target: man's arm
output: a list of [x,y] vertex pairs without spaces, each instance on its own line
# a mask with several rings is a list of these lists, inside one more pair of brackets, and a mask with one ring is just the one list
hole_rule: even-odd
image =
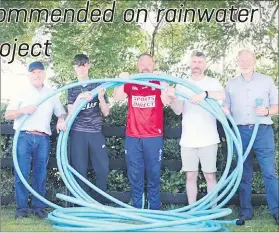
[[175,89],[173,87],[169,86],[169,84],[165,82],[160,82],[160,85],[162,85],[167,89],[165,90],[161,90],[161,94],[160,97],[162,102],[165,106],[167,105],[171,105],[175,100]]
[[68,92],[68,105],[67,110],[68,108],[68,113],[71,113],[73,109],[73,105],[77,103],[81,98],[84,98],[88,100],[88,101],[92,100],[92,96],[90,92],[89,91],[82,93],[80,93],[76,98],[73,94],[73,93],[72,89],[69,89]]
[[229,85],[228,83],[225,89],[225,99],[223,103],[224,108],[225,106],[230,112],[231,110],[231,100],[229,92]]
[[14,97],[9,104],[6,109],[5,115],[5,119],[8,120],[14,120],[25,114],[30,114],[30,115],[34,113],[36,109],[36,106],[34,105],[30,105],[23,107],[21,107],[23,98],[25,94],[24,91],[23,93],[19,93],[15,96]]
[[270,93],[269,98],[270,96],[270,102],[269,115],[271,116],[278,115],[278,106],[279,108],[278,101],[278,89],[275,85],[274,81],[271,77],[270,80],[271,80],[270,85]]
[[73,108],[73,104],[68,104],[68,113],[71,113]]
[[231,113],[231,100],[229,92],[229,84],[230,86],[229,82],[228,82],[225,89],[225,99],[222,105],[222,109],[225,115],[230,115]]
[[212,80],[214,87],[213,91],[204,91],[190,98],[190,102],[194,104],[198,104],[199,102],[204,100],[205,98],[209,98],[214,99],[220,102],[221,104],[225,97],[225,93],[224,89],[218,80]]
[[211,98],[217,100],[224,100],[225,98],[225,92],[223,91],[208,91],[208,98]]
[[[184,105],[185,98],[184,100],[184,98],[179,96],[180,95],[177,95],[175,101],[173,101],[170,105],[171,109],[173,110],[176,115],[179,115],[183,113]],[[183,86],[179,85],[178,83],[176,86],[176,90],[180,92],[183,92]]]
[[114,100],[117,101],[122,101],[126,99],[127,97],[127,95],[124,91],[124,84],[120,86],[114,88],[114,94],[113,92],[114,98]]
[[54,106],[53,111],[54,113],[57,117],[58,118],[56,126],[57,133],[59,133],[60,130],[66,131],[66,124],[65,120],[67,116],[67,115],[63,106],[58,96],[57,95],[53,97],[54,99]]
[[277,104],[273,105],[270,105],[272,106],[268,109],[269,113],[269,114],[267,115],[272,116],[278,115],[278,111],[279,105]]
[[171,102],[171,106],[170,104],[172,110],[173,110],[176,115],[180,115],[183,111],[184,105],[184,100],[180,100],[176,99],[172,104]]
[[31,105],[23,108],[21,108],[14,110],[6,110],[5,115],[5,119],[8,120],[13,120],[25,114],[33,114],[35,112],[36,108],[36,106]]
[[[115,101],[122,101],[126,99],[127,97],[127,95],[124,90],[124,84],[114,88],[114,90],[113,97]],[[129,73],[127,72],[123,72],[119,74],[119,78],[129,78]]]
[[256,115],[259,116],[271,116],[278,115],[278,104],[274,105],[271,105],[270,108],[264,107],[266,106],[255,107]]
[[104,89],[100,89],[98,93],[98,97],[100,104],[100,108],[102,112],[105,117],[109,115],[109,105],[106,100],[105,94],[105,90]]

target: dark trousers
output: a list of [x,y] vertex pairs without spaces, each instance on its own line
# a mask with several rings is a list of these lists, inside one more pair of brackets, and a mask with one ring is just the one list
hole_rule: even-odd
[[127,167],[128,175],[129,180],[131,184],[131,190],[133,206],[137,208],[142,208],[142,197],[144,190],[144,177],[146,171],[147,179],[147,183],[149,207],[151,209],[160,209],[161,204],[160,199],[160,183],[161,167],[163,144],[163,137],[141,138],[135,138],[126,136],[125,143],[125,151]]
[[[102,133],[92,133],[76,131],[72,130],[70,136],[70,163],[72,167],[84,177],[87,178],[88,167],[89,161],[89,157],[90,157],[92,164],[94,170],[96,175],[96,186],[105,192],[107,188],[108,175],[109,171],[109,162],[107,150],[105,144],[105,139]],[[86,184],[76,177],[78,184],[82,187],[85,192],[89,193],[89,188]]]
[[[256,138],[251,151],[244,163],[242,179],[240,185],[240,190],[239,194],[240,196],[240,214],[251,217],[253,214],[253,208],[251,204],[252,183],[253,165],[253,151],[255,151],[262,173],[263,181],[264,181],[266,197],[270,212],[273,214],[279,213],[278,186],[278,179],[275,174],[275,151],[274,134],[272,126],[268,125],[260,125]],[[243,144],[243,151],[245,152],[250,140],[253,131],[253,127],[243,126],[238,126]]]
[[[44,197],[46,190],[46,184],[47,166],[49,158],[50,146],[50,137],[32,134],[22,131],[19,135],[17,148],[17,152],[19,167],[25,180],[28,182],[30,174],[32,168],[32,188],[39,194]],[[17,207],[17,211],[29,211],[28,202],[29,193],[27,189],[23,184],[16,173],[15,176],[15,187]],[[32,210],[36,212],[41,209],[46,207],[46,205],[34,196],[32,196],[31,203]]]

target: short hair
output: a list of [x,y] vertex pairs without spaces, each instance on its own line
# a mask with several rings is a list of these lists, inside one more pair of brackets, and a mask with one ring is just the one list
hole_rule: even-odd
[[205,54],[203,52],[195,50],[195,51],[192,52],[191,57],[195,57],[194,56],[206,58]]
[[75,54],[74,61],[74,65],[78,65],[79,66],[84,65],[88,63],[89,63],[89,59],[87,55],[83,54],[77,54],[76,56]]
[[247,48],[243,48],[245,49],[242,49],[238,52],[237,57],[237,58],[244,53],[248,53],[253,56],[254,59],[256,59],[256,57],[255,53],[251,50]]
[[139,61],[142,57],[147,56],[153,59],[154,59],[153,56],[148,53],[142,53],[138,58]]

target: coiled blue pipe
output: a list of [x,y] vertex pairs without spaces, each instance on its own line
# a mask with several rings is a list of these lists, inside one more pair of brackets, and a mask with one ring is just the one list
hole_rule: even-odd
[[[67,129],[65,132],[60,132],[57,144],[57,163],[60,174],[66,186],[71,193],[72,197],[61,194],[56,194],[57,198],[82,206],[78,207],[65,208],[57,205],[47,200],[34,191],[24,178],[19,167],[17,156],[17,143],[20,129],[15,132],[13,147],[13,157],[15,170],[23,183],[32,194],[55,210],[48,215],[48,219],[53,222],[53,228],[66,231],[229,231],[222,224],[236,224],[236,220],[230,221],[222,221],[217,219],[231,214],[231,209],[223,208],[226,204],[236,192],[240,182],[243,170],[243,163],[250,151],[255,139],[259,125],[259,118],[256,119],[256,124],[248,147],[243,155],[241,139],[238,129],[232,117],[224,115],[218,102],[212,99],[208,99],[198,104],[212,114],[223,126],[227,141],[227,146],[228,150],[227,161],[223,174],[220,179],[214,190],[193,204],[173,210],[166,211],[143,209],[137,209],[116,199],[104,192],[80,175],[68,162],[67,149],[67,141],[71,126],[76,117],[88,101],[84,99],[80,99],[66,119]],[[156,80],[179,84],[199,94],[202,90],[188,81],[167,75],[155,75],[146,73],[131,75],[130,79],[113,78],[107,79],[97,79],[74,83],[59,89],[37,103],[38,106],[51,97],[63,91],[83,84],[96,83],[103,83],[97,88],[104,88],[107,90],[126,83],[132,83],[144,85],[164,90],[165,87],[148,82],[148,80]],[[99,203],[86,193],[78,184],[75,179],[75,175],[94,190],[121,207],[118,208],[105,206]],[[233,146],[235,147],[237,156],[237,164],[233,171],[229,174],[229,172],[233,158]],[[183,93],[176,91],[176,95],[188,99],[189,97]],[[95,89],[91,91],[93,97],[97,96],[99,90]],[[20,128],[29,116],[25,115]],[[215,208],[210,207],[219,202]],[[232,124],[232,130],[228,122],[228,121]]]

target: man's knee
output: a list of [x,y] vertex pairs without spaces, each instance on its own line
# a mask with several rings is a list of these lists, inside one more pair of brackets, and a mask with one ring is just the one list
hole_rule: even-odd
[[269,168],[265,169],[266,170],[262,171],[262,176],[264,179],[271,180],[275,178],[276,179],[277,179],[274,169],[267,169]]
[[213,183],[211,182],[216,182],[216,177],[215,173],[208,173],[204,172],[204,176],[207,182]]
[[192,182],[197,181],[198,171],[188,171],[190,172],[186,172],[186,175],[187,181],[191,182],[192,180]]

